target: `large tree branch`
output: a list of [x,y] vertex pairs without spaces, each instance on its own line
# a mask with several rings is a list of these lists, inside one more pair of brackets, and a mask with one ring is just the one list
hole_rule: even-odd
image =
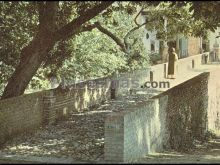
[[107,29],[102,26],[99,22],[94,22],[96,23],[85,26],[81,27],[78,32],[80,33],[93,30],[95,28],[99,30],[101,32],[109,37],[120,47],[123,52],[127,53],[127,51],[124,44],[120,38],[119,38],[114,34]]
[[[114,34],[110,31],[102,26],[99,22],[95,22],[95,23],[90,25],[84,26],[81,28],[80,28],[78,32],[81,33],[81,32],[90,31],[95,28],[96,28],[101,32],[109,37],[120,47],[123,52],[127,54],[129,53],[128,42],[128,38],[131,33],[137,30],[145,25],[150,22],[154,21],[153,19],[149,21],[144,22],[146,23],[138,24],[139,25],[133,28],[126,34],[124,38],[124,42]],[[140,11],[139,13],[141,13]],[[134,42],[136,42],[135,40]]]
[[69,23],[54,33],[55,40],[59,40],[66,39],[70,37],[75,34],[79,33],[81,29],[80,30],[80,26],[81,26],[85,23],[99,14],[104,10],[110,6],[114,1],[104,1],[97,5],[90,9],[89,9],[82,14],[84,15],[81,15],[77,18],[73,20]]
[[146,22],[136,27],[135,27],[128,32],[125,37],[127,38],[123,40],[125,41],[124,42],[114,34],[110,31],[102,26],[99,22],[95,22],[93,25],[89,25],[81,28],[81,30],[79,32],[89,31],[95,28],[96,28],[101,32],[111,38],[121,49],[124,53],[128,54],[129,53],[128,46],[127,48],[128,44],[128,43],[127,39],[130,34],[140,28],[148,23],[149,22]]
[[91,25],[84,26],[80,29],[80,33],[83,32],[90,31],[94,29],[95,27],[96,29],[96,25],[95,24],[91,24]]
[[120,46],[120,48],[121,48],[123,52],[127,53],[127,51],[126,51],[124,43],[120,40],[122,39],[120,39],[115,35],[111,32],[102,26],[101,25],[99,22],[96,22],[95,25],[97,29],[109,37],[114,41],[115,41],[118,46]]

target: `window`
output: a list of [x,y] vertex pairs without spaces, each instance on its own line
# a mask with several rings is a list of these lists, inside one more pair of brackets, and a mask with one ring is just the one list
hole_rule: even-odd
[[149,34],[147,32],[146,37],[146,39],[149,39]]
[[151,50],[151,51],[155,52],[155,42],[153,41],[151,41],[151,46],[150,44]]

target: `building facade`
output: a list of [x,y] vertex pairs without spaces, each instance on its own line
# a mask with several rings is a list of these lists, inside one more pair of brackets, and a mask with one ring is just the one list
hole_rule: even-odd
[[[167,53],[168,48],[167,43],[165,43],[161,40],[157,39],[156,34],[157,36],[157,31],[155,28],[153,31],[149,31],[145,26],[145,33],[143,37],[143,43],[145,47],[147,52],[149,53],[152,58],[153,59],[157,59],[158,63],[166,62],[168,58],[168,51]],[[183,58],[190,56],[196,55],[202,52],[202,39],[189,36],[187,36],[187,37],[180,34],[176,34],[176,39],[172,41],[173,48],[174,46],[180,59]],[[141,24],[145,22],[146,16],[144,12],[140,15],[139,21]],[[152,56],[160,56],[160,58],[155,58]]]

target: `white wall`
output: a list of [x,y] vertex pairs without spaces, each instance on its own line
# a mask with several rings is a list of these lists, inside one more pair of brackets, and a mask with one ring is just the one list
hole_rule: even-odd
[[[144,32],[145,31],[143,38],[143,42],[145,47],[147,51],[147,52],[151,52],[151,43],[154,43],[155,47],[155,52],[158,52],[159,54],[159,40],[156,39],[156,32],[157,34],[156,30],[152,31],[149,31],[145,28]],[[145,17],[143,16],[141,16],[141,22],[144,23],[145,21]],[[149,34],[149,38],[147,40],[146,36],[147,32]]]
[[219,32],[220,34],[220,28],[219,26],[215,32],[209,32],[209,36],[208,39],[210,44],[209,45],[210,51],[214,50],[213,49],[213,46],[215,42],[216,39],[217,41],[217,43],[220,44],[220,38],[215,39],[215,37],[220,35]]
[[[147,52],[151,52],[151,43],[154,44],[155,48],[155,52],[158,52],[159,54],[159,40],[156,39],[156,33],[158,32],[154,31],[151,31],[153,32],[146,30],[145,31],[145,35],[143,37],[143,41],[144,45],[146,48]],[[146,38],[146,34],[149,34],[149,38],[148,39]]]

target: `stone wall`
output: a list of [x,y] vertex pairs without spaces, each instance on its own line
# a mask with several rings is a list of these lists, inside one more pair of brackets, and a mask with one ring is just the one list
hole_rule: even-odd
[[128,162],[136,160],[138,158],[142,157],[148,153],[154,152],[162,150],[163,146],[166,142],[167,136],[166,138],[165,115],[165,111],[163,111],[162,107],[159,107],[159,99],[154,99],[139,103],[135,106],[131,106],[130,108],[120,112],[111,114],[108,116],[105,122],[105,160],[109,161],[113,161]]
[[209,84],[208,93],[209,97],[208,112],[208,129],[212,132],[216,134],[218,136],[220,136],[220,84],[219,75],[220,71],[219,69],[210,72]]
[[201,141],[205,140],[207,129],[207,120],[208,98],[208,85],[209,73],[203,73],[199,75],[181,84],[180,84],[157,96],[154,98],[159,98],[164,96],[168,96],[167,104],[166,109],[166,120],[167,128],[169,132],[169,147],[178,151],[190,149],[193,145],[194,140],[201,140]]
[[208,83],[209,73],[203,73],[195,77],[158,95],[153,97],[149,100],[138,104],[125,110],[113,114],[109,114],[105,122],[105,160],[114,161],[119,161],[128,162],[140,158],[149,153],[162,151],[167,148],[171,148],[177,150],[184,150],[193,147],[194,140],[204,140],[207,129],[207,119],[208,97]]
[[40,127],[42,122],[43,122],[43,98],[46,93],[47,92],[37,92],[39,93],[35,93],[21,96],[0,101],[0,145],[4,143],[7,140],[11,140],[9,139],[21,133],[25,134],[35,130],[36,128]]
[[78,111],[83,110],[89,107],[100,103],[105,100],[110,99],[110,80],[107,76],[106,78],[102,78],[83,82],[75,84],[71,86],[66,90],[54,89],[35,93],[22,95],[22,96],[11,98],[0,101],[0,144],[3,144],[5,141],[22,133],[29,133],[42,126],[46,124],[51,124],[55,122],[55,121],[64,117],[73,111]]
[[56,100],[51,106],[52,109],[57,111],[57,117],[60,118],[68,114],[73,111],[80,111],[100,103],[106,100],[110,99],[110,86],[111,80],[108,76],[103,78],[95,79],[94,80],[90,80],[69,86],[70,90],[65,91],[56,89],[52,91],[52,95],[56,98]]
[[130,89],[139,88],[145,83],[150,76],[149,74],[150,68],[145,68],[147,69],[142,69],[129,72],[121,73],[118,74],[113,76],[112,79],[114,83],[115,83],[117,96],[119,96],[129,94],[129,91]]

